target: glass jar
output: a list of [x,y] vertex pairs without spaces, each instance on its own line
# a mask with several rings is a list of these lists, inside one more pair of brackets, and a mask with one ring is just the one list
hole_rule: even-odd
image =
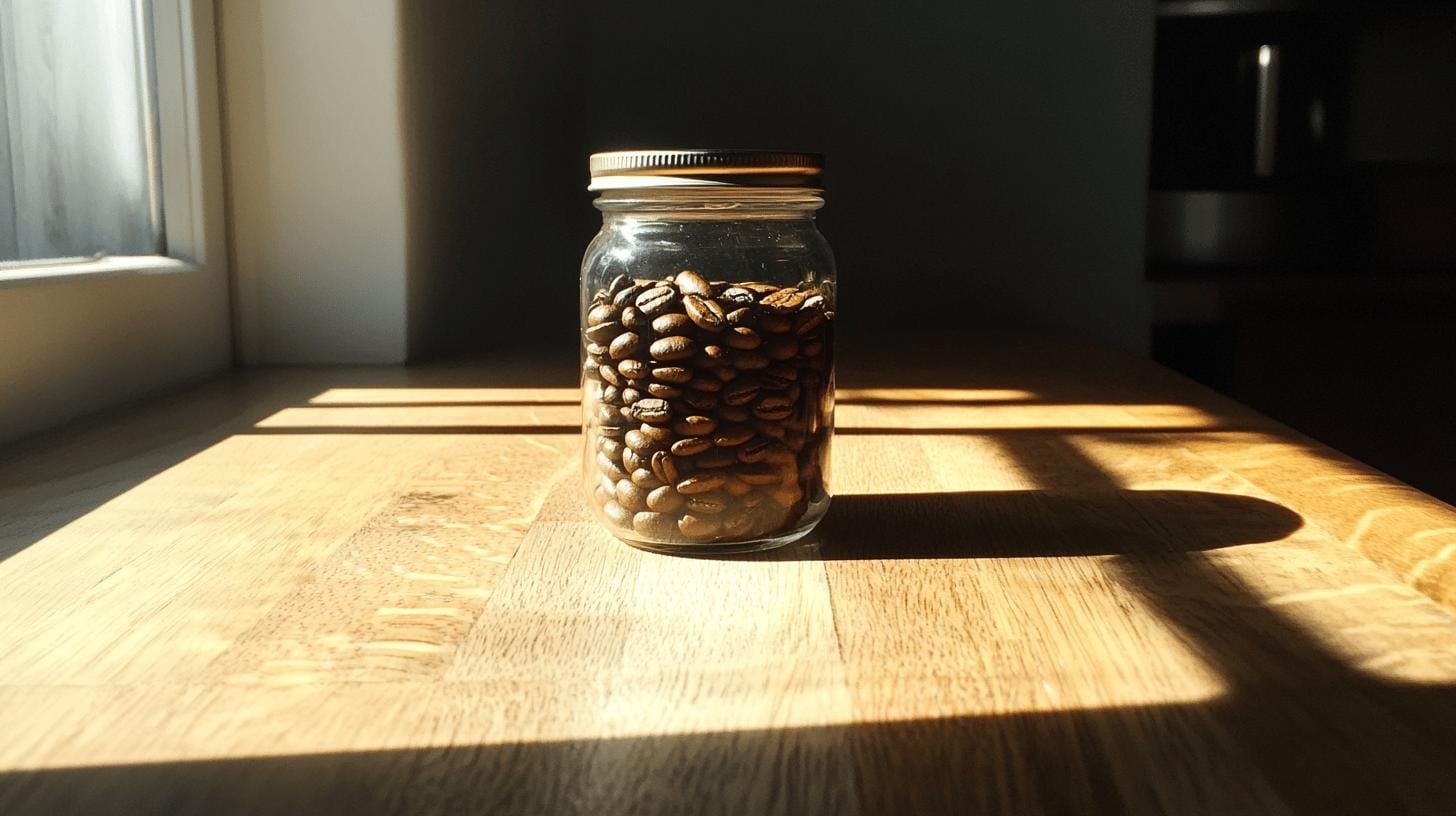
[[614,151],[591,156],[592,185],[604,222],[582,260],[580,306],[583,356],[584,486],[595,516],[618,538],[644,549],[675,552],[743,552],[780,546],[805,536],[826,513],[834,399],[833,351],[835,276],[832,252],[813,220],[823,202],[819,185],[822,157],[812,154],[753,151]]

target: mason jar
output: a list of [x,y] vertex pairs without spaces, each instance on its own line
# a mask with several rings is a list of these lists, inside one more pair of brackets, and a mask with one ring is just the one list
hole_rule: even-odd
[[592,154],[590,183],[603,224],[584,254],[580,282],[584,427],[584,489],[594,514],[611,533],[635,547],[670,552],[742,552],[782,546],[807,534],[827,511],[834,400],[835,269],[831,251],[814,220],[822,204],[822,156],[804,153],[728,150],[635,150]]

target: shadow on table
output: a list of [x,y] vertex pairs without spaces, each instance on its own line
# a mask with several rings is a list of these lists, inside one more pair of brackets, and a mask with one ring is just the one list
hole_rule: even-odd
[[971,492],[839,495],[834,498],[827,516],[805,542],[762,556],[774,560],[817,560],[1121,555],[1197,551],[1280,539],[1302,527],[1302,517],[1283,506],[1252,497],[1195,491],[1102,489],[1091,491],[975,491]]

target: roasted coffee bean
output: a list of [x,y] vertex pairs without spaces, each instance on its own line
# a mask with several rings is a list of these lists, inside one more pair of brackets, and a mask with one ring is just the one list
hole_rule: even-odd
[[718,427],[718,421],[708,416],[692,415],[675,422],[672,426],[674,431],[683,436],[692,437],[709,435]]
[[755,304],[757,300],[755,293],[748,289],[738,286],[735,286],[724,289],[720,296],[727,301],[744,305],[748,305]]
[[755,517],[747,513],[735,515],[725,520],[720,532],[722,536],[733,538],[747,537],[755,525]]
[[617,368],[618,372],[629,380],[640,380],[645,378],[648,373],[648,369],[645,363],[635,358],[629,358],[618,363]]
[[711,412],[718,404],[719,398],[713,393],[694,389],[686,392],[682,399],[686,405],[700,412]]
[[632,517],[632,529],[639,534],[656,539],[666,539],[674,537],[677,532],[676,518],[669,514],[652,511],[642,511],[635,513]]
[[608,351],[611,359],[620,361],[638,350],[642,344],[642,339],[637,333],[628,331],[619,335],[611,341]]
[[763,353],[773,361],[785,361],[794,357],[798,351],[798,342],[795,337],[785,335],[776,336],[764,346]]
[[650,424],[662,424],[668,422],[671,418],[671,411],[667,401],[659,398],[646,398],[638,401],[630,407],[631,416],[639,421]]
[[633,303],[638,295],[644,290],[640,284],[632,283],[619,291],[613,296],[612,301],[613,305],[619,308],[623,308]]
[[645,503],[647,491],[628,480],[624,479],[618,482],[615,487],[615,501],[625,509],[635,511],[646,509]]
[[629,448],[645,456],[657,449],[657,442],[655,442],[639,430],[629,430],[625,441]]
[[720,332],[726,327],[726,315],[722,307],[715,301],[697,294],[686,294],[683,299],[683,305],[688,318],[699,328],[709,332]]
[[745,406],[725,406],[720,407],[717,412],[717,416],[724,421],[738,423],[744,423],[749,421],[752,417],[750,410]]
[[683,438],[673,442],[670,448],[671,453],[680,457],[688,457],[705,452],[713,447],[713,441],[706,436]]
[[764,314],[760,321],[760,327],[765,331],[771,333],[781,333],[789,331],[793,325],[793,320],[792,316],[785,314]]
[[681,397],[683,393],[681,388],[656,382],[652,382],[647,385],[648,394],[665,399],[673,399]]
[[620,415],[615,407],[608,404],[599,403],[596,407],[595,417],[598,424],[614,424],[619,421]]
[[639,310],[635,307],[629,306],[622,310],[621,317],[621,323],[625,328],[633,331],[640,332],[647,328],[650,324],[649,319]]
[[624,434],[627,429],[625,426],[617,425],[600,425],[595,428],[595,432],[599,435],[603,437],[615,439],[620,439]]
[[796,336],[803,337],[822,327],[826,321],[823,313],[818,311],[802,311],[795,317],[793,331]]
[[732,381],[739,376],[738,370],[730,365],[721,365],[711,370],[712,375],[717,378],[720,382],[727,383]]
[[661,487],[664,483],[648,468],[642,467],[632,471],[630,478],[632,483],[648,491]]
[[607,304],[599,304],[590,309],[587,316],[587,321],[590,326],[606,323],[615,319],[620,313],[620,307]]
[[719,380],[711,378],[700,377],[690,380],[687,384],[687,388],[691,391],[720,392],[723,387],[723,383]]
[[599,484],[593,487],[593,499],[598,506],[603,506],[606,502],[611,501],[614,495],[614,491],[609,491]]
[[654,317],[669,310],[677,302],[677,293],[671,286],[658,286],[640,293],[635,300],[635,305],[641,312],[649,317]]
[[671,361],[684,359],[692,356],[696,349],[695,343],[691,337],[680,335],[665,337],[653,342],[649,349],[650,355],[655,359],[661,361]]
[[674,281],[679,291],[686,295],[709,295],[712,291],[712,285],[694,270],[685,269],[675,276]]
[[689,513],[683,516],[678,522],[678,529],[683,535],[697,539],[704,539],[714,537],[722,528],[722,520],[709,516],[700,516]]
[[605,287],[604,291],[608,296],[613,295],[630,285],[630,280],[626,274],[617,274]]
[[823,310],[827,305],[826,297],[822,294],[813,294],[806,298],[804,302],[801,306],[801,311],[816,310]]
[[674,439],[674,434],[670,428],[643,423],[637,430],[645,437],[659,447],[667,445]]
[[713,443],[720,448],[733,447],[744,444],[754,437],[755,433],[752,428],[742,425],[728,425],[719,427],[711,436]]
[[736,460],[731,450],[715,449],[707,453],[702,454],[693,461],[694,465],[703,469],[710,469],[725,468],[734,464]]
[[629,448],[621,453],[620,458],[624,469],[629,473],[647,465],[647,460],[639,453]]
[[615,481],[626,478],[628,474],[615,459],[609,457],[602,453],[598,453],[597,458],[597,464],[600,471]]
[[787,432],[779,423],[755,419],[753,425],[756,431],[761,435],[781,442]]
[[677,491],[681,494],[688,496],[705,493],[715,490],[723,485],[727,478],[726,474],[719,472],[707,472],[694,474],[682,479],[675,484]]
[[753,309],[746,307],[741,307],[727,312],[726,317],[726,321],[728,325],[734,327],[747,326],[753,321]]
[[584,376],[590,380],[596,381],[601,379],[601,375],[599,371],[600,365],[597,361],[587,357],[583,362],[582,372]]
[[650,491],[645,502],[649,509],[660,512],[669,513],[675,512],[683,506],[685,498],[670,485],[664,485]]
[[651,327],[654,333],[659,337],[663,337],[682,334],[690,330],[694,322],[685,314],[677,312],[670,313],[661,315],[652,320]]
[[708,344],[703,347],[700,353],[702,360],[705,365],[714,365],[727,358],[728,352],[724,347],[716,344]]
[[587,339],[596,344],[608,343],[619,333],[623,330],[621,323],[616,321],[607,321],[588,328],[584,333]]
[[598,343],[592,342],[586,344],[585,349],[587,355],[599,361],[608,353],[608,348]]
[[764,486],[779,483],[781,476],[779,469],[767,463],[738,465],[733,472],[736,478],[750,485],[757,486]]
[[610,404],[620,404],[621,400],[621,391],[617,386],[607,385],[603,387],[600,398],[601,401]]
[[770,364],[770,360],[764,355],[753,351],[736,351],[732,356],[733,367],[741,371],[755,371],[764,369]]
[[654,474],[666,484],[674,485],[679,481],[680,473],[673,455],[665,451],[657,451],[651,456],[651,468]]
[[693,372],[686,368],[674,366],[652,368],[652,377],[661,382],[675,384],[684,384],[693,379]]
[[619,527],[630,528],[632,524],[633,513],[620,506],[615,500],[608,500],[602,509],[604,515]]
[[685,503],[687,509],[693,513],[703,515],[715,515],[723,513],[728,507],[728,503],[722,493],[708,493],[688,497]]
[[731,406],[739,406],[752,402],[759,394],[763,384],[757,379],[749,377],[743,377],[727,385],[721,393],[724,403]]
[[791,287],[782,289],[767,295],[760,301],[760,305],[778,312],[788,312],[797,310],[809,296],[807,292]]
[[753,350],[762,345],[762,339],[754,329],[746,326],[734,326],[725,336],[725,341],[731,348],[742,350]]
[[737,497],[742,497],[753,491],[755,487],[732,475],[730,470],[730,475],[728,480],[723,487],[723,491],[730,496]]
[[618,458],[625,446],[623,442],[613,439],[603,437],[598,439],[597,445],[600,452],[604,453],[613,458]]
[[642,398],[642,393],[635,388],[628,387],[621,390],[620,396],[621,402],[625,405],[631,405],[638,401]]
[[737,449],[736,455],[739,460],[746,463],[751,463],[763,461],[769,456],[772,448],[776,445],[777,441],[767,437],[759,436],[745,443]]

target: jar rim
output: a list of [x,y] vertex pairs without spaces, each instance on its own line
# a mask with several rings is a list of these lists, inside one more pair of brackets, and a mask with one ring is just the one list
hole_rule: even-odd
[[673,187],[764,187],[803,190],[821,190],[820,178],[824,165],[824,155],[816,153],[791,151],[727,149],[643,149],[606,151],[591,154],[589,161],[591,180],[588,191]]

